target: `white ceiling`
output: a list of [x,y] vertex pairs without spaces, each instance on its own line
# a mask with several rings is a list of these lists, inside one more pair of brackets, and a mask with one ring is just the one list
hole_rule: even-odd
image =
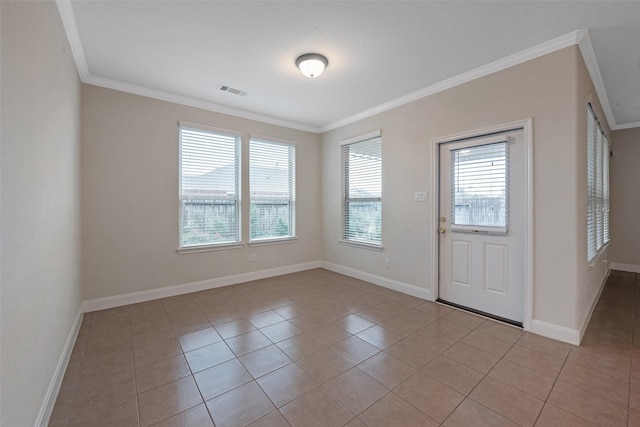
[[[315,132],[323,131],[546,53],[579,42],[612,128],[640,127],[640,2],[580,1],[559,2],[411,1],[339,1],[86,1],[57,0],[82,80],[90,83]],[[325,73],[316,79],[305,78],[293,64],[298,55],[312,52],[324,54],[330,61]],[[243,97],[217,90],[220,85],[228,85],[249,93]]]

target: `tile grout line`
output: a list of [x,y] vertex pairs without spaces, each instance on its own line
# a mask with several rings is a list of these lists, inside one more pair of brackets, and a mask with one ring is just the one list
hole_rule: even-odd
[[[468,399],[494,413],[517,424],[519,424],[514,420],[512,420],[508,417],[492,409],[477,401],[470,397],[474,390],[488,377],[490,372],[494,369],[496,365],[502,361],[506,355],[517,343],[525,334],[521,334],[517,341],[512,343],[508,350],[503,354],[487,373],[479,372],[484,376],[478,382],[467,394],[464,398],[445,419],[443,422],[443,424],[450,418],[457,409],[459,407]],[[490,320],[486,320],[478,326],[456,342],[456,344],[462,341],[465,337],[478,328]],[[503,383],[502,381],[496,380],[508,386],[513,387],[508,384]],[[475,369],[468,366],[464,364],[461,364],[471,369]],[[471,346],[475,348],[477,347]]]
[[[343,372],[333,376],[328,380],[323,383],[317,382],[317,385],[312,389],[319,389],[323,390],[327,393],[353,416],[352,420],[359,419],[359,416],[383,399],[396,390],[400,385],[409,380],[416,377],[417,373],[420,372],[432,379],[436,382],[448,387],[448,385],[433,377],[423,372],[422,369],[438,357],[443,357],[447,359],[454,360],[444,355],[450,348],[462,342],[466,337],[475,332],[485,333],[477,330],[489,321],[483,321],[459,338],[445,348],[440,351],[439,350],[437,355],[429,360],[425,365],[418,369],[394,388],[390,389],[387,389],[387,392],[373,403],[363,410],[357,415],[344,406],[340,400],[332,395],[325,387],[328,382],[343,374]],[[483,381],[488,377],[517,390],[520,390],[500,380],[490,376],[491,373],[500,362],[507,360],[506,356],[514,347],[518,346],[520,342],[523,338],[525,334],[521,334],[516,340],[515,342],[511,342],[508,348],[497,360],[486,373],[482,373],[481,379],[478,382],[463,398],[449,413],[445,419],[444,417],[443,424],[450,418],[452,414],[456,412],[460,406],[468,399],[477,404],[485,408],[489,411],[509,419],[511,419],[476,401],[469,397],[479,385]],[[135,340],[133,340],[133,327],[134,311],[130,310],[127,314],[129,321],[129,331],[132,336],[131,347],[134,359],[134,373],[133,377],[134,381],[136,397],[136,405],[138,426],[141,426],[141,415],[139,397],[140,395],[137,382],[137,373],[135,359]],[[551,394],[558,383],[563,381],[559,380],[560,375],[569,362],[568,360],[573,350],[572,346],[564,357],[558,373],[555,377],[547,395],[543,401],[542,408],[538,414],[537,414],[535,422],[539,421],[545,406],[547,405],[556,406],[549,403],[549,401]],[[91,332],[102,331],[102,323],[103,317],[98,318],[100,319],[91,317],[89,320],[89,327],[84,341],[86,342],[91,336]],[[162,300],[161,304],[163,312],[167,317],[171,323],[171,328],[174,337],[178,336],[176,330],[176,326],[184,327],[188,324],[187,319],[178,319],[176,324],[168,316],[167,307]],[[632,334],[636,332],[635,323],[635,309],[638,305],[635,300],[639,293],[640,289],[636,289],[636,286],[640,286],[640,275],[636,274],[634,277],[634,300],[633,307],[634,311],[632,317]],[[205,408],[206,408],[206,402],[204,399],[203,392],[198,384],[195,380],[195,374],[191,366],[186,361],[190,374],[189,376],[196,385],[198,391],[201,398],[201,402],[204,402]],[[630,404],[631,394],[631,388],[632,376],[630,371],[628,386],[629,386],[627,404],[627,423],[631,418],[631,408]],[[328,295],[326,291],[330,291],[332,289],[328,286],[322,286],[323,293],[318,290],[316,297],[328,300],[329,301]],[[202,305],[194,301],[195,297],[192,297],[189,301],[194,303],[197,307],[197,309],[200,314],[204,313],[209,307],[203,303]],[[385,350],[388,346],[384,349],[380,349],[377,353],[356,364],[355,364],[344,372],[347,372],[362,363],[381,353],[385,353]],[[260,417],[260,418],[251,422],[254,423],[277,412],[278,412],[282,415],[279,408],[278,409],[274,403],[275,410],[268,413]],[[422,326],[417,330],[420,330],[435,322],[441,321],[448,313],[442,315]],[[380,324],[398,317],[401,314],[395,314],[395,315],[380,322],[374,323],[375,326],[379,326],[387,330],[385,327],[380,326]],[[422,411],[403,398],[398,396],[402,401],[406,402],[411,406],[415,408],[430,419],[432,419],[430,415]],[[270,397],[262,389],[257,381],[260,378],[254,378],[252,374],[252,379],[269,400],[273,404]],[[85,348],[83,348],[79,362],[81,368],[85,361]],[[71,419],[71,410],[68,410],[64,419],[65,425],[69,423]],[[311,356],[327,348],[331,348],[331,345],[323,345],[323,347],[304,357]],[[229,294],[229,298],[236,303],[241,303],[240,296],[236,296]],[[414,341],[408,338],[411,334],[406,335],[408,336],[403,336],[398,342],[405,340],[411,341],[418,344],[422,343],[419,341]],[[274,288],[272,293],[274,298],[282,294],[281,290]],[[178,413],[170,415],[165,419],[173,417],[193,409],[193,408],[188,408]],[[632,353],[629,362],[630,369],[633,365],[634,360],[633,357],[633,340],[631,346]],[[345,329],[333,323],[340,319],[333,319],[328,325],[324,325],[319,328],[326,326],[334,326]],[[186,359],[185,353],[178,339],[178,344],[180,347],[180,355],[182,355],[183,359]],[[205,314],[205,318],[209,325],[217,332],[217,329]],[[302,397],[310,392],[311,390],[293,399],[282,407]],[[524,348],[534,351],[536,353],[547,354],[543,352],[528,346]],[[327,305],[323,305],[316,307],[317,311],[321,311],[332,304]],[[70,408],[73,404],[73,401],[79,396],[74,392],[71,399]],[[354,312],[347,310],[346,316],[353,315],[358,315],[359,312]],[[267,337],[268,341],[277,348],[279,348],[276,342]],[[234,354],[234,360],[238,361],[246,369],[243,362]],[[370,378],[377,382],[379,382],[374,378],[370,377],[368,373],[359,368],[357,368]],[[307,300],[296,300],[290,303],[293,304],[299,304]],[[358,335],[347,331],[350,335],[342,340]],[[482,351],[486,351],[481,348],[468,344],[475,349]],[[292,359],[285,353],[286,356],[290,359],[293,364],[297,365],[296,361]],[[584,415],[577,415],[565,409],[566,411],[575,415],[581,419]],[[384,301],[377,304],[382,310],[382,305],[386,303]],[[452,339],[456,334],[452,335],[442,335]],[[527,369],[532,369],[518,363],[517,365]],[[391,303],[400,302],[390,299],[387,302]],[[206,409],[210,419],[212,420],[212,414]],[[364,295],[378,294],[374,292],[369,292]],[[250,317],[250,314],[246,314],[242,319]],[[263,297],[271,300],[268,294]],[[288,288],[290,286],[282,286],[283,290]],[[178,314],[173,310],[172,310],[174,317]],[[221,337],[222,342],[226,344],[226,340]],[[290,425],[289,421],[285,417],[285,422]],[[261,377],[275,371],[275,370],[262,375]],[[532,395],[525,391],[526,395],[534,396]],[[390,311],[393,311],[391,305],[389,307]],[[276,312],[268,306],[267,306],[271,311]],[[475,368],[469,368],[477,372]],[[292,319],[283,318],[287,321]],[[492,333],[487,335],[495,336]],[[460,325],[461,323],[452,322]],[[260,331],[261,327],[256,329]],[[258,351],[261,349],[257,349],[253,351]],[[153,422],[162,422],[162,420]],[[351,295],[348,299],[352,299]],[[206,312],[210,314],[210,310]],[[268,325],[265,327],[272,326],[273,325]],[[99,326],[101,328],[94,329]],[[392,354],[391,357],[396,358]],[[535,348],[535,345],[530,346]],[[467,365],[463,363],[462,365],[467,366]],[[504,341],[511,341],[510,339]],[[199,405],[200,403],[194,406],[194,407]],[[285,304],[286,306],[291,304]],[[374,309],[376,306],[372,306]],[[394,343],[390,345],[396,344]],[[301,358],[297,360],[303,359]],[[77,385],[77,383],[73,385]]]
[[638,278],[639,274],[635,272],[634,277],[634,297],[633,302],[632,323],[631,346],[630,368],[629,373],[629,383],[627,406],[627,424],[629,424],[631,417],[631,393],[633,385],[633,379],[632,381],[633,374],[634,352],[634,341],[636,330],[635,325],[636,309],[638,294]]
[[[559,380],[559,377],[566,364],[569,363],[568,359],[573,349],[571,349],[565,358],[562,366],[546,399],[545,400],[545,405],[549,404],[550,405],[556,407],[556,406],[548,402],[548,400],[556,385]],[[559,408],[581,419],[588,421],[582,415],[576,414],[568,410],[563,408]],[[619,403],[619,401],[613,400],[607,397],[600,394],[599,392],[595,394],[607,400],[609,400],[615,403]],[[630,408],[627,402],[627,424],[628,424]],[[636,292],[634,283],[634,310],[635,308],[635,296]],[[570,384],[571,385],[582,390],[589,391],[581,387]],[[632,355],[629,359],[629,367],[631,367],[632,359]],[[629,379],[629,386],[631,379],[631,372],[630,370]],[[635,318],[635,312],[632,316],[632,320]],[[606,288],[608,281],[604,285]],[[596,304],[596,307],[599,302],[599,300]],[[582,369],[588,369],[587,367]],[[538,421],[539,415],[536,421]],[[588,330],[588,324],[587,327]],[[630,392],[630,386],[629,389]]]
[[133,376],[135,391],[138,426],[139,427],[141,426],[140,405],[138,396],[139,396],[138,390],[137,373],[136,365],[135,360],[135,348],[133,340],[133,328],[132,321],[130,313],[128,313],[129,323],[129,329],[131,336],[131,355],[133,359]]
[[[324,386],[325,384],[333,379],[334,379],[343,374],[344,372],[334,377],[327,381],[323,384],[319,384],[318,386],[314,388],[320,388],[330,395],[336,402],[346,409],[350,414],[354,415],[354,419],[353,417],[347,424],[355,419],[357,419],[362,422],[362,420],[360,420],[359,416],[371,407],[373,406],[381,400],[393,393],[395,389],[399,387],[400,385],[408,380],[419,372],[420,372],[420,369],[417,369],[415,373],[412,374],[407,378],[395,387],[391,389],[382,384],[381,385],[388,390],[384,395],[371,404],[366,408],[358,414],[354,414],[350,409],[345,407],[343,403],[341,402],[327,390]],[[385,352],[384,349],[377,348],[379,349],[379,351],[363,360],[356,364],[355,364],[345,372],[347,372],[353,368],[357,368],[366,375],[374,381],[380,384],[376,379],[372,377],[366,372],[358,368],[358,365],[365,362],[370,359],[381,353]],[[394,396],[396,396],[426,416],[430,419],[435,420],[427,414],[424,413],[424,412],[417,408],[409,402],[399,396],[398,396],[394,394]],[[379,326],[382,322],[392,319],[399,316],[399,314],[397,314],[388,319],[386,319],[380,322],[376,323],[372,326],[371,327]],[[290,403],[294,401],[299,399],[310,392],[314,389],[308,391],[302,395],[297,397],[293,400],[282,406],[285,406]],[[448,313],[443,314],[433,321],[428,323],[427,325],[441,319]],[[308,355],[303,357],[297,360],[300,360],[306,357],[309,357],[322,350],[318,350]],[[357,337],[357,334],[354,334],[347,330],[350,334],[350,336],[345,338],[346,339],[355,336]],[[384,303],[385,302],[381,302],[371,307],[376,307],[376,306]],[[297,364],[295,360],[292,362],[301,369]],[[384,353],[392,357],[396,357],[388,353]],[[407,339],[407,337],[403,337],[402,339],[397,342],[399,342],[403,340],[403,339]],[[438,356],[442,354],[442,353],[447,350],[445,348]],[[356,313],[351,313],[349,314],[353,314],[357,315],[357,311]],[[364,319],[366,320],[370,322],[372,322],[371,321],[365,318]],[[373,345],[375,348],[376,346],[370,343],[368,344]],[[333,322],[329,323],[333,326]],[[364,328],[366,329],[364,330],[368,329],[370,328]],[[361,310],[359,311],[363,311],[365,310]],[[339,319],[336,319],[333,321],[337,320]],[[380,326],[380,327],[384,329],[384,328]],[[473,330],[469,332],[469,333],[473,331]],[[454,344],[451,345],[455,345],[455,342]],[[387,348],[390,347],[389,345]],[[363,331],[358,332],[359,333]],[[340,340],[343,341],[345,340]],[[448,346],[447,349],[449,348]]]
[[[534,425],[538,422],[543,411],[546,405],[549,404],[553,406],[549,401],[549,399],[553,391],[566,364],[571,353],[571,347],[565,357],[563,361],[562,365],[555,378],[554,377],[554,382],[550,389],[543,403],[541,410],[535,420]],[[581,415],[577,417],[582,418]],[[578,416],[575,413],[574,415]]]
[[[209,412],[205,401],[199,386],[195,380],[194,373],[190,365],[186,359],[185,352],[181,342],[167,311],[164,303],[164,299],[161,299],[161,304],[165,315],[168,319],[171,324],[171,329],[172,329],[181,352],[180,354],[183,358],[189,370],[191,379],[195,385],[202,400],[202,403],[213,425],[215,426],[212,416]],[[194,408],[200,404],[200,403],[193,406],[175,414],[173,414],[162,420],[159,420],[156,424],[178,415],[186,412]],[[153,388],[156,389],[167,384],[163,384]],[[140,421],[139,426],[144,427]],[[181,378],[177,380],[171,382],[179,381]],[[149,391],[154,389],[150,389]],[[137,382],[136,385],[137,388]]]
[[637,274],[634,274],[633,293],[633,308],[631,320],[632,329],[631,338],[631,353],[629,363],[629,376],[628,381],[627,404],[627,425],[629,424],[631,408],[631,394],[633,369],[633,343],[635,332],[635,312],[636,308],[637,288]]

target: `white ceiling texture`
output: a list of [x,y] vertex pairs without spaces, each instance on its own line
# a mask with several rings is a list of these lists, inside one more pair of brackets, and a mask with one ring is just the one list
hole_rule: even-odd
[[[136,1],[56,0],[83,82],[314,132],[322,132],[576,43],[580,46],[611,126],[615,129],[640,127],[640,1],[339,1]],[[303,53],[321,53],[330,61],[325,73],[313,80],[303,76],[295,66],[294,60]],[[222,84],[247,92],[245,97],[219,90]]]

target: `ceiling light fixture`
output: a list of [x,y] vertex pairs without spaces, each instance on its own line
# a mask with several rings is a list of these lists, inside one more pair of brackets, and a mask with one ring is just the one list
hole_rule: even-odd
[[323,72],[325,68],[328,64],[328,61],[326,57],[322,55],[314,53],[310,53],[299,56],[295,61],[296,65],[304,75],[311,78],[315,78],[319,76]]

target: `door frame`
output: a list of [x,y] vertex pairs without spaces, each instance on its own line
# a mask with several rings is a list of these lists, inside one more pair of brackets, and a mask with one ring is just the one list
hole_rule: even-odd
[[432,214],[430,219],[432,264],[431,272],[432,294],[434,302],[439,296],[439,236],[437,231],[438,225],[440,192],[439,194],[440,168],[440,145],[462,139],[478,137],[522,128],[524,133],[525,153],[524,163],[525,167],[524,181],[525,181],[524,233],[525,247],[524,259],[525,269],[523,330],[531,331],[533,312],[533,276],[534,246],[533,211],[534,206],[533,189],[533,118],[525,119],[437,138],[431,140],[432,158]]

